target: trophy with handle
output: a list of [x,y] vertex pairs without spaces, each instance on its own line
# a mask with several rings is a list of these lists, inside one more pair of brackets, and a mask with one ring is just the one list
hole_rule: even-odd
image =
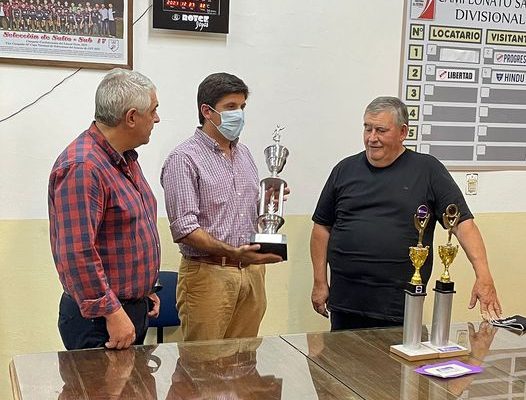
[[394,345],[390,347],[391,352],[411,361],[433,358],[437,357],[437,352],[421,344],[422,327],[423,305],[426,294],[425,286],[422,282],[420,271],[428,256],[429,252],[429,246],[423,246],[423,235],[430,218],[429,210],[426,205],[420,205],[417,209],[413,219],[415,227],[418,232],[418,245],[409,247],[409,254],[411,262],[414,268],[414,273],[410,282],[407,283],[405,291],[405,301],[403,331],[403,343],[400,345]]
[[[277,233],[285,221],[283,217],[283,209],[285,190],[287,183],[277,175],[282,171],[287,159],[289,153],[288,149],[280,144],[283,127],[278,125],[274,131],[273,136],[274,144],[267,147],[264,151],[266,164],[272,176],[260,180],[260,194],[259,215],[257,222],[259,232],[252,235],[250,243],[261,245],[259,252],[264,253],[272,253],[281,256],[283,260],[287,260],[287,242],[286,235]],[[268,189],[272,189],[269,196],[267,196]]]
[[426,343],[439,351],[439,357],[448,357],[461,355],[469,353],[466,348],[455,343],[449,342],[449,336],[451,321],[452,302],[454,293],[454,283],[451,279],[449,269],[458,252],[458,245],[451,244],[452,232],[459,222],[460,214],[458,207],[454,204],[449,204],[443,214],[443,224],[448,233],[447,245],[438,245],[438,253],[444,268],[439,280],[437,280],[434,289],[435,295],[430,343]]

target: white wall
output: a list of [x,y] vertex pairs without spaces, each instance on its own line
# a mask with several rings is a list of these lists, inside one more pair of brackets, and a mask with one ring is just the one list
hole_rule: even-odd
[[[262,152],[271,142],[272,131],[277,123],[287,126],[282,142],[292,151],[283,175],[295,192],[286,208],[289,214],[306,214],[312,211],[319,191],[332,166],[345,155],[361,150],[361,116],[363,108],[372,97],[382,94],[397,95],[402,11],[402,0],[351,1],[339,0],[330,2],[310,0],[299,2],[243,0],[231,2],[231,32],[228,36],[158,30],[151,30],[150,12],[134,26],[134,68],[153,79],[159,90],[161,123],[154,130],[150,144],[140,149],[142,165],[160,201],[160,212],[164,215],[159,177],[160,167],[170,149],[192,133],[197,123],[196,87],[207,74],[219,71],[233,72],[243,78],[252,90],[247,109],[247,123],[242,138],[253,150],[262,174],[266,174]],[[81,70],[32,107],[0,124],[3,152],[0,162],[0,219],[46,218],[47,214],[46,195],[47,177],[53,162],[64,146],[88,126],[93,114],[94,91],[105,71]],[[0,119],[29,103],[71,73],[74,69],[53,68],[0,64]],[[146,0],[135,1],[134,14],[139,16],[147,6]]]
[[[286,125],[283,142],[292,152],[283,174],[295,192],[286,207],[289,214],[310,214],[331,167],[342,157],[362,150],[361,133],[362,113],[366,104],[377,95],[398,95],[403,0],[337,0],[333,1],[305,0],[299,2],[243,0],[231,2],[230,35],[221,35],[153,30],[151,26],[151,13],[147,13],[134,27],[134,68],[153,79],[159,90],[161,123],[155,128],[150,144],[140,149],[142,165],[159,199],[161,216],[165,215],[158,175],[161,165],[170,149],[192,133],[197,121],[195,98],[198,83],[209,73],[220,71],[232,72],[245,80],[252,92],[247,109],[247,123],[242,139],[252,148],[262,176],[267,173],[261,151],[271,142],[271,134],[276,124]],[[66,144],[90,124],[93,113],[94,91],[104,72],[84,69],[70,78],[33,106],[14,117],[0,124],[3,154],[0,160],[0,219],[45,218],[47,177],[53,161]],[[29,103],[74,71],[69,69],[0,64],[0,120]],[[526,184],[526,174],[522,171],[480,172],[479,179],[479,195],[467,198],[474,212],[522,211]],[[134,6],[134,15],[139,16],[149,4],[144,0],[137,0]],[[453,173],[459,185],[464,188],[465,172]]]

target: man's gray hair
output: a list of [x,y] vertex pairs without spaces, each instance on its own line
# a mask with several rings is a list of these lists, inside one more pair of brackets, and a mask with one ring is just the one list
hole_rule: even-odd
[[408,125],[408,111],[406,106],[400,99],[396,97],[383,96],[375,99],[366,107],[365,114],[377,114],[383,112],[389,111],[393,113],[397,122],[399,126]]
[[136,71],[132,71],[119,68],[115,68],[106,75],[98,86],[95,97],[95,120],[109,126],[116,127],[129,109],[135,108],[141,113],[147,112],[151,104],[151,92],[157,89],[150,79]]

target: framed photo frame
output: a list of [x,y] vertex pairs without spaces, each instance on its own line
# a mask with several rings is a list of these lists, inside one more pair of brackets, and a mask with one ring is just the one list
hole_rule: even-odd
[[116,67],[133,68],[133,0],[0,0],[0,62],[34,65],[77,67],[100,69],[110,69]]

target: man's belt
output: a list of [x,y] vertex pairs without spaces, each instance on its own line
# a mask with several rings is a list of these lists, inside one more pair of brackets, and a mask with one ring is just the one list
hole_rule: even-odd
[[219,265],[223,267],[226,266],[241,268],[248,266],[249,264],[243,262],[239,260],[221,256],[189,256],[185,255],[184,258],[188,260],[195,261],[208,264]]

